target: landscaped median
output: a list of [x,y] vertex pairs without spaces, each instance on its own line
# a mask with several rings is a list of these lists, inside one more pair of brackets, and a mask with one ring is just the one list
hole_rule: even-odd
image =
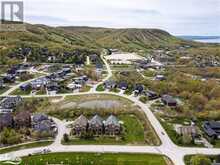
[[21,165],[37,165],[54,164],[58,164],[79,165],[85,164],[90,165],[119,165],[117,164],[124,165],[169,165],[168,160],[166,157],[158,155],[148,154],[113,154],[107,153],[109,154],[101,153],[50,153],[52,154],[30,156],[22,158],[22,160]]

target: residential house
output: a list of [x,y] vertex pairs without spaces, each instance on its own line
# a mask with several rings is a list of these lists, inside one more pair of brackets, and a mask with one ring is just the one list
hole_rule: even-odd
[[41,89],[41,88],[46,86],[46,83],[47,85],[50,81],[48,78],[44,77],[42,78],[40,78],[31,82],[30,84],[31,84],[32,89],[37,90]]
[[1,100],[0,105],[0,112],[12,112],[16,106],[20,104],[23,100],[20,96],[17,96],[13,97],[7,97]]
[[15,115],[14,120],[14,125],[16,128],[20,128],[29,127],[31,126],[31,116],[30,112],[26,111],[23,111],[19,112]]
[[120,132],[120,128],[121,130],[119,121],[114,115],[110,115],[112,116],[109,116],[105,122],[104,121],[105,134],[113,136],[118,135]]
[[54,130],[55,127],[53,122],[50,120],[44,120],[40,122],[35,124],[36,125],[33,125],[34,132],[35,131],[42,133],[45,132],[52,135],[52,133],[53,135],[55,131]]
[[0,115],[0,131],[4,129],[2,128],[8,127],[6,128],[11,127],[12,129],[13,125],[13,117],[11,113],[7,113]]
[[38,114],[34,114],[32,117],[32,122],[34,123],[38,123],[44,120],[48,120],[48,116],[44,114],[36,113]]
[[210,137],[217,139],[217,138],[220,139],[220,122],[214,121],[205,121],[203,124],[203,128],[206,134]]
[[103,120],[99,115],[95,115],[89,122],[89,126],[88,128],[89,132],[91,132],[95,135],[101,135],[103,132]]
[[46,88],[49,95],[52,95],[57,93],[60,89],[60,87],[57,82],[52,81],[50,82],[46,85]]
[[31,84],[29,83],[24,83],[26,84],[22,84],[19,88],[24,91],[29,91],[27,90],[31,89]]
[[159,98],[159,96],[156,92],[149,90],[148,89],[145,93],[145,94],[148,98],[149,100],[153,100]]
[[55,124],[52,119],[49,119],[47,115],[43,114],[34,114],[32,117],[32,126],[34,130],[41,133],[45,132],[51,135],[54,135],[55,133],[57,128]]
[[196,127],[194,126],[181,126],[183,125],[180,126],[176,128],[176,132],[181,135],[189,135],[193,137],[194,137],[198,134],[197,131]]
[[157,76],[153,79],[155,80],[162,81],[166,80],[166,77],[163,75],[155,75]]
[[87,132],[88,124],[89,121],[88,120],[84,115],[79,116],[75,121],[74,119],[72,133],[74,135],[81,136],[81,135],[86,133]]
[[162,102],[166,105],[172,107],[176,107],[177,105],[177,103],[176,98],[175,100],[172,96],[168,95],[163,95],[161,99]]
[[118,84],[118,88],[123,89],[121,90],[126,90],[128,87],[128,83],[124,81],[122,81]]
[[108,80],[104,82],[104,85],[105,89],[112,89],[117,87],[117,85],[115,81],[111,80]]
[[136,84],[134,88],[134,93],[136,96],[142,93],[144,89],[144,86],[140,84]]
[[5,83],[14,83],[15,81],[15,75],[9,74],[7,74],[7,75],[3,77],[4,84]]

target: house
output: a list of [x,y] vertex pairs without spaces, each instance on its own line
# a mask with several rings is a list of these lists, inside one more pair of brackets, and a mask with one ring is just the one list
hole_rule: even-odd
[[37,79],[33,81],[30,83],[32,88],[32,89],[37,90],[41,88],[46,86],[50,81],[48,78],[44,77]]
[[59,91],[60,87],[57,82],[52,81],[50,82],[46,85],[47,91],[51,91],[49,92],[54,91],[56,92]]
[[87,132],[88,124],[88,119],[83,115],[79,116],[76,120],[75,119],[73,123],[73,127],[72,131],[73,135],[81,136],[81,135],[86,133]]
[[9,74],[7,74],[7,75],[3,77],[4,84],[5,83],[14,83],[15,81],[15,75]]
[[74,90],[82,88],[82,85],[73,83],[71,83],[67,85],[67,88],[71,90]]
[[71,68],[67,67],[62,69],[64,70],[63,71],[65,75],[71,73]]
[[12,129],[13,125],[13,117],[11,113],[6,113],[1,115],[0,116],[0,132],[3,128],[8,127],[6,128],[11,127]]
[[54,132],[54,127],[55,129],[54,124],[51,120],[44,120],[40,122],[33,125],[33,130],[41,133],[46,132],[50,134],[53,134]]
[[134,88],[134,92],[136,96],[142,93],[144,89],[144,86],[140,84],[136,84]]
[[110,115],[104,123],[105,133],[105,134],[113,136],[118,135],[120,132],[120,124],[117,118],[113,115],[111,115],[111,117]]
[[193,137],[194,137],[198,134],[197,131],[196,127],[194,126],[181,126],[183,125],[180,126],[176,128],[176,132],[181,135],[189,135]]
[[4,109],[5,113],[8,109],[9,112],[14,111],[12,110],[24,100],[19,96],[15,96],[17,97],[7,97],[2,100],[1,99],[0,106],[0,111],[3,111]]
[[32,123],[38,123],[44,120],[48,120],[48,116],[47,115],[38,113],[39,114],[34,114],[32,117]]
[[99,58],[97,54],[91,54],[90,56],[89,54],[90,61],[93,63],[98,63],[96,62],[100,59]]
[[51,135],[54,135],[55,131],[56,133],[56,129],[57,129],[55,124],[52,119],[49,119],[47,115],[43,114],[34,114],[32,117],[32,124],[33,130],[34,130],[41,133],[44,132],[46,132]]
[[118,84],[118,88],[123,89],[121,90],[126,90],[128,87],[128,83],[124,81],[122,81]]
[[217,139],[218,138],[219,140],[220,136],[220,122],[214,121],[205,121],[203,124],[203,128],[206,134],[210,137]]
[[17,70],[16,71],[16,76],[20,76],[28,74],[29,73],[25,70],[21,69]]
[[89,122],[89,126],[88,128],[89,132],[91,132],[95,135],[99,135],[103,133],[103,120],[99,115],[95,115]]
[[31,84],[29,83],[24,83],[26,84],[22,84],[19,88],[24,91],[26,91],[30,89],[31,88]]
[[165,76],[163,75],[155,75],[157,76],[153,79],[155,80],[162,81],[166,80]]
[[23,111],[19,112],[15,115],[14,120],[14,125],[16,128],[20,128],[29,127],[31,126],[31,116],[30,112],[26,111]]
[[116,88],[117,85],[115,81],[111,80],[108,80],[104,82],[104,85],[105,89],[111,89]]
[[148,89],[145,93],[145,94],[148,98],[149,100],[153,100],[159,98],[159,96],[156,92],[149,90]]
[[177,106],[177,102],[172,96],[168,95],[163,95],[161,99],[162,102],[166,105],[172,107],[176,107]]

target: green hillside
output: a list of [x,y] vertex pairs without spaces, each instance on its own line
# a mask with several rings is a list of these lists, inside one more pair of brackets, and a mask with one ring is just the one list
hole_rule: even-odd
[[178,45],[184,42],[172,36],[168,33],[164,31],[156,29],[115,29],[101,28],[79,27],[51,27],[43,25],[37,25],[25,24],[27,30],[23,32],[0,32],[0,43],[1,49],[16,47],[21,45],[38,46],[52,48],[75,48],[98,49],[104,47],[109,47],[132,51],[140,50],[144,50],[150,48],[166,47],[170,47]]

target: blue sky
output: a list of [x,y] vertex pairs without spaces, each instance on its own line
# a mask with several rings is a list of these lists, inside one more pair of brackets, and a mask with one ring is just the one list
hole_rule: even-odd
[[63,26],[67,25],[78,26],[96,26],[103,27],[126,28],[158,28],[166,30],[175,35],[220,35],[220,0],[24,0],[25,12],[25,22],[45,24],[53,26]]

